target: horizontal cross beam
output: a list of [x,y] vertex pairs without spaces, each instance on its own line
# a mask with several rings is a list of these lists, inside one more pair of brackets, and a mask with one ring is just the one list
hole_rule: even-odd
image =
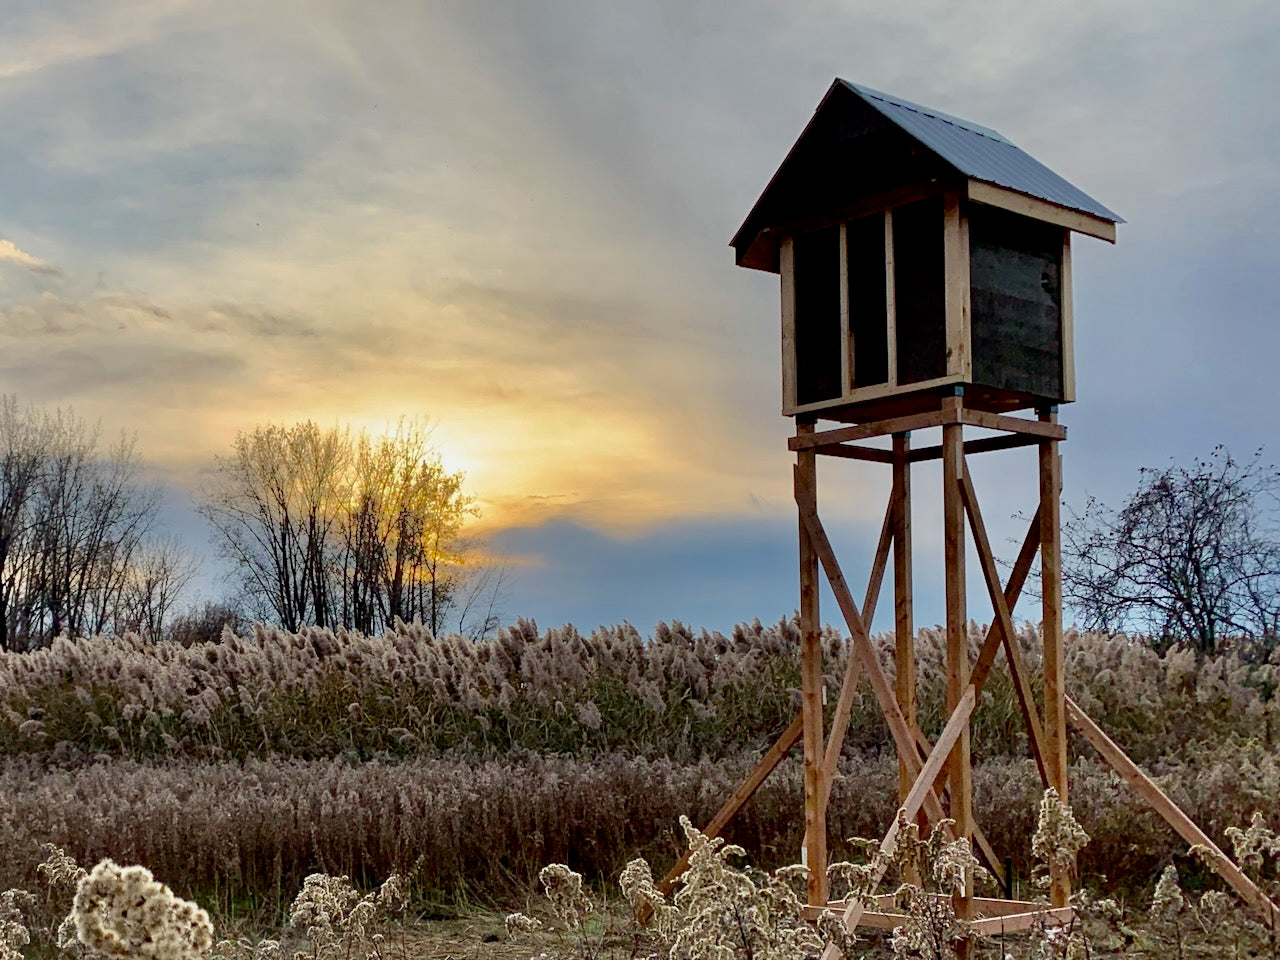
[[[1027,436],[1040,440],[1066,440],[1066,427],[1061,424],[993,413],[962,407],[958,409],[943,409],[851,426],[799,434],[788,439],[789,450],[798,451],[825,448],[911,431],[956,424],[960,424]],[[873,453],[866,459],[879,459],[878,454]],[[829,448],[821,452],[832,453]],[[861,448],[864,453],[869,448]]]

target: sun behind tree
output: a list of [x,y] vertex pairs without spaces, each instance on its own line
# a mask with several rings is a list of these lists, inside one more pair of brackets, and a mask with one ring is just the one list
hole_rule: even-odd
[[467,588],[483,578],[477,552],[462,539],[464,523],[477,513],[473,498],[463,491],[464,473],[446,471],[425,422],[402,418],[393,432],[376,436],[339,427],[321,428],[311,420],[291,425],[265,425],[237,435],[230,455],[216,458],[213,478],[202,494],[201,513],[213,526],[218,549],[232,564],[251,612],[293,631],[303,624],[378,632],[397,620],[419,620],[438,634],[452,625],[454,613],[463,615],[456,628],[482,634],[492,628],[492,603],[481,625],[463,623],[473,605],[467,602]]

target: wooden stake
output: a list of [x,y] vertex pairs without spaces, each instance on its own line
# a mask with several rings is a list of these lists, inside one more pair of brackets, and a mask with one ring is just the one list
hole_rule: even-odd
[[[1050,784],[1056,789],[1063,803],[1068,803],[1068,774],[1065,707],[1064,700],[1066,694],[1064,665],[1060,527],[1061,469],[1058,440],[1046,440],[1039,447],[1043,669],[1044,675],[1045,760]],[[1065,866],[1051,867],[1050,898],[1053,905],[1059,907],[1068,905],[1071,888],[1069,871]],[[1056,425],[1056,411],[1041,411],[1038,418],[1044,423]]]
[[1205,848],[1208,853],[1207,862],[1263,919],[1270,931],[1280,930],[1280,909],[1238,867],[1084,712],[1070,697],[1064,697],[1064,706],[1072,724],[1099,753],[1152,807],[1188,844]]
[[[823,660],[820,630],[818,584],[818,563],[809,530],[802,519],[799,525],[799,552],[802,710],[804,731],[805,836],[804,857],[809,870],[808,891],[810,904],[826,903],[826,823],[823,779],[824,748],[823,693]],[[796,485],[812,492],[816,503],[816,456],[811,449],[797,452]],[[797,424],[798,435],[813,434],[813,424]]]

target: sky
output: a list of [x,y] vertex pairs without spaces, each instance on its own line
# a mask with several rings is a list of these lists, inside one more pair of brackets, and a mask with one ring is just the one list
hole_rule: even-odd
[[[1122,499],[1144,466],[1186,461],[1219,443],[1280,458],[1273,383],[1280,342],[1280,8],[1271,3],[1156,0],[818,2],[379,2],[186,0],[14,1],[0,12],[0,391],[130,431],[166,495],[166,521],[206,554],[211,548],[193,503],[212,463],[242,429],[305,420],[382,430],[403,415],[429,417],[447,467],[465,472],[482,511],[471,533],[507,566],[502,615],[585,628],[627,620],[646,632],[660,619],[725,630],[737,622],[788,617],[797,605],[796,524],[779,384],[777,277],[735,267],[728,241],[837,75],[993,127],[1124,217],[1117,246],[1079,237],[1074,252],[1077,403],[1063,409],[1066,502]],[[823,463],[822,511],[853,583],[865,576],[887,495],[886,467]],[[1034,453],[1015,451],[975,458],[972,468],[997,550],[1011,556],[1034,494]],[[915,473],[918,623],[941,620],[940,479],[924,466]],[[990,618],[971,569],[970,616]],[[211,557],[199,584],[211,596],[221,589]]]

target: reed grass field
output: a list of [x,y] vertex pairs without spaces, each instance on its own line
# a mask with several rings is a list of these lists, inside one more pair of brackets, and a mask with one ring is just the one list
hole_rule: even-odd
[[[187,647],[115,636],[59,641],[41,651],[0,654],[0,888],[40,890],[50,843],[87,869],[103,860],[144,866],[176,896],[197,904],[225,928],[262,931],[283,925],[310,876],[346,877],[363,897],[395,876],[409,878],[416,917],[449,917],[529,903],[545,864],[564,863],[598,893],[611,888],[630,861],[642,856],[660,876],[685,848],[679,817],[703,824],[797,712],[799,632],[793,622],[743,624],[726,636],[671,623],[644,637],[626,624],[583,633],[521,621],[486,642],[436,636],[404,623],[378,637],[309,628],[292,634],[266,627]],[[1278,658],[1203,657],[1178,649],[1159,656],[1137,638],[1071,632],[1066,641],[1070,693],[1218,843],[1231,850],[1230,830],[1260,814],[1266,823],[1280,823],[1280,763],[1276,751]],[[1144,903],[1170,865],[1192,891],[1215,885],[1172,833],[1083,744],[1073,743],[1070,804],[1090,840],[1078,857],[1083,886]],[[1012,856],[1023,895],[1032,895],[1032,843],[1041,791],[1007,674],[998,665],[974,719],[975,811],[995,849]],[[850,838],[880,836],[895,814],[897,769],[891,743],[868,688],[855,706],[829,813],[835,860],[857,856]],[[803,830],[801,765],[794,756],[770,778],[725,833],[754,866],[774,870],[797,860]],[[943,717],[945,639],[939,630],[921,630],[917,640],[922,724],[935,735]],[[839,633],[823,635],[832,704],[849,648]],[[1017,638],[1028,666],[1039,664],[1037,630],[1026,625]],[[892,638],[877,639],[882,662],[892,672]],[[974,647],[985,633],[973,624]]]

